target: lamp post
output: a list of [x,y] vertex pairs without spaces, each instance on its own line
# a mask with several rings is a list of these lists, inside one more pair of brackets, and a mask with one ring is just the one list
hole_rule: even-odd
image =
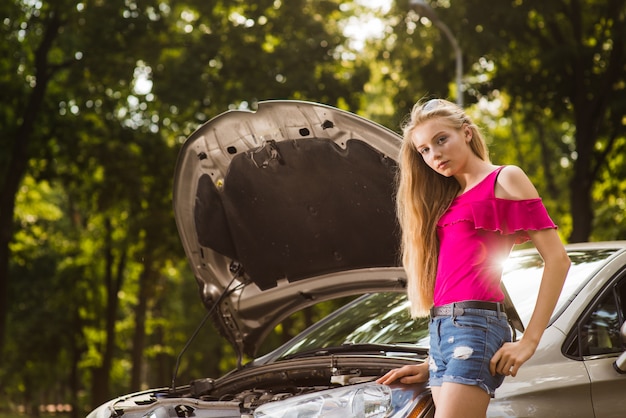
[[462,107],[463,105],[462,75],[463,71],[462,56],[462,51],[457,41],[449,27],[444,22],[440,20],[437,14],[431,6],[424,0],[410,0],[410,5],[413,10],[432,21],[434,25],[442,31],[448,39],[454,49],[456,57],[456,80],[457,92],[456,103]]

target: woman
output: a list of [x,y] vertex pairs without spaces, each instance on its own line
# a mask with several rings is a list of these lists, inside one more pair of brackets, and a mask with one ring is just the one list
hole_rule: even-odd
[[[490,163],[485,142],[478,129],[460,107],[446,100],[434,99],[414,106],[410,119],[403,128],[404,141],[401,149],[397,196],[397,212],[402,231],[402,259],[408,278],[408,293],[413,317],[430,315],[430,358],[423,364],[395,369],[378,379],[379,383],[388,384],[398,380],[404,383],[430,381],[437,417],[485,417],[490,398],[506,376],[515,376],[521,365],[532,356],[554,309],[570,265],[570,261],[551,220],[535,188],[523,171],[515,166],[497,166]],[[502,265],[514,244],[531,240],[545,261],[545,266],[536,307],[523,336],[519,341],[511,342],[511,332],[502,304],[504,295],[500,287]]]

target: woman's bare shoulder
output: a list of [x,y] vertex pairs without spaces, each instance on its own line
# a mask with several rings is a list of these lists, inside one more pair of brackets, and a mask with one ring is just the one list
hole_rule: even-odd
[[536,189],[524,171],[520,167],[513,165],[506,165],[500,172],[497,178],[495,189],[495,193],[496,197],[505,199],[518,200],[538,198],[539,196]]

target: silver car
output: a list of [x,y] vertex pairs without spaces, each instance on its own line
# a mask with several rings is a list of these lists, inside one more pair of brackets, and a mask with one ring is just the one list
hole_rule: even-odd
[[[405,295],[406,277],[399,263],[398,236],[393,197],[400,137],[394,132],[354,114],[323,105],[296,101],[260,102],[257,112],[229,111],[209,121],[188,138],[180,152],[174,183],[174,207],[179,234],[199,288],[200,296],[218,330],[232,344],[243,364],[244,353],[253,358],[263,338],[288,315],[322,301],[353,295],[364,295],[333,313],[272,352],[237,368],[224,376],[200,378],[182,386],[173,381],[171,386],[119,397],[93,410],[89,418],[134,417],[283,417],[433,417],[434,408],[427,384],[383,386],[374,381],[391,368],[424,361],[428,353],[428,319],[410,319]],[[564,416],[597,417],[624,416],[626,381],[617,358],[625,350],[619,329],[624,320],[626,297],[626,242],[569,246],[573,265],[556,312],[534,357],[522,367],[516,378],[507,378],[489,408],[490,416]],[[515,252],[506,265],[507,312],[519,336],[533,308],[542,267],[541,257],[531,250]]]
[[[507,377],[488,408],[488,417],[582,417],[609,418],[626,417],[626,329],[624,322],[626,315],[626,241],[616,242],[574,244],[566,246],[572,265],[554,314],[533,357],[521,367],[516,377]],[[543,266],[542,260],[534,250],[515,251],[506,263],[503,281],[522,324],[527,324],[534,307]]]

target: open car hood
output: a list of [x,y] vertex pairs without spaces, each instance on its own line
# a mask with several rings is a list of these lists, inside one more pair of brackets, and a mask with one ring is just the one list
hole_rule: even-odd
[[257,111],[228,111],[208,121],[187,139],[180,152],[175,173],[173,194],[176,223],[187,256],[199,285],[200,295],[207,309],[214,309],[213,319],[218,329],[234,346],[239,354],[254,355],[258,345],[272,328],[291,313],[324,300],[373,291],[405,291],[405,277],[399,261],[399,228],[396,222],[394,202],[394,181],[401,138],[397,133],[354,114],[324,105],[298,101],[269,101],[259,103]]
[[180,152],[175,173],[173,194],[176,223],[186,253],[198,283],[201,297],[217,328],[232,344],[240,357],[245,353],[253,357],[258,346],[275,325],[294,312],[321,301],[370,292],[387,291],[405,291],[406,279],[400,264],[399,246],[400,238],[395,213],[394,184],[401,138],[397,133],[354,114],[321,104],[297,101],[268,101],[259,103],[257,111],[228,111],[206,122],[188,138]]

